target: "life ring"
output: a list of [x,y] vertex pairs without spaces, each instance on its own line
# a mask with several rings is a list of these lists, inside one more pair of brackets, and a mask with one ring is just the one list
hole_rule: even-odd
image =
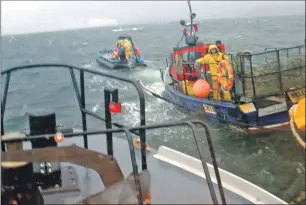
[[135,48],[135,53],[136,57],[140,57],[140,52],[139,48]]
[[[218,64],[217,69],[217,80],[220,85],[221,85],[221,89],[224,91],[228,91],[233,87],[234,83],[234,72],[232,67],[229,62],[225,60],[221,60]],[[228,79],[225,78],[222,73],[223,70],[227,71],[228,75]]]
[[[135,148],[139,148],[140,150],[141,146],[140,143],[140,139],[134,139],[133,141],[133,145]],[[150,147],[146,144],[146,151],[150,151]]]

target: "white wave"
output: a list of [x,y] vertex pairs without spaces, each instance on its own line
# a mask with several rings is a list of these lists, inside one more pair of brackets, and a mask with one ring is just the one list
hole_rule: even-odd
[[146,85],[146,87],[155,93],[159,94],[159,95],[165,90],[163,82],[156,82],[149,85]]
[[120,28],[114,29],[111,31],[116,32],[131,31],[139,31],[143,30],[143,27],[138,27],[140,28],[135,27],[133,28]]
[[92,63],[89,63],[85,64],[87,63],[82,64],[83,69],[84,68],[88,68],[87,69],[91,68],[94,62],[90,62]]
[[131,123],[131,126],[137,126],[135,125],[139,124],[140,115],[139,112],[139,108],[134,101],[129,103],[125,102],[126,103],[122,103],[122,111],[124,115],[122,116],[127,123]]
[[[122,92],[129,91],[132,89],[132,85],[119,81],[115,79],[111,79],[106,77],[98,76],[93,76],[90,80],[88,84],[89,90],[91,92],[104,92],[104,88],[106,87],[111,88],[119,88],[119,92]],[[92,62],[91,66],[95,63],[93,62]]]
[[93,106],[92,111],[92,112],[96,113],[99,109],[101,106],[101,104],[97,104]]
[[233,38],[237,39],[243,37],[241,35],[237,35]]
[[81,44],[82,46],[86,46],[90,43],[86,42],[82,42]]

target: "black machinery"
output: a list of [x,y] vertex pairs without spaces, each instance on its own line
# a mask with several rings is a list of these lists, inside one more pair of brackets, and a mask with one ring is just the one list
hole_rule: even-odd
[[[38,185],[43,189],[45,189],[62,186],[61,173],[61,166],[59,162],[55,163],[55,162],[44,162],[40,163],[34,163],[33,166],[34,175],[36,179]],[[35,113],[29,114],[29,119],[30,135],[35,135],[52,134],[56,133],[56,120],[55,111],[50,113]],[[53,138],[48,139],[44,138],[44,139],[31,140],[32,148],[36,148],[55,147],[58,145]]]

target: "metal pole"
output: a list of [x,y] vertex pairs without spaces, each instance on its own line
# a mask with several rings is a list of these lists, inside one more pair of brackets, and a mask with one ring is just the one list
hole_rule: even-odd
[[[109,104],[111,100],[111,91],[107,89],[104,89],[104,97],[105,115],[105,125],[106,129],[111,129],[112,127],[112,123],[111,114],[109,108]],[[110,133],[106,133],[107,139],[107,154],[113,156],[113,147],[112,132],[108,132]]]
[[[7,97],[8,89],[9,88],[10,76],[11,72],[8,72],[6,76],[6,81],[4,87],[4,91],[3,98],[1,104],[1,136],[5,135],[4,134],[4,122],[3,122],[5,110]],[[1,143],[1,147],[2,151],[6,151],[6,148],[5,143]]]
[[253,72],[252,59],[252,55],[248,58],[251,58],[249,60],[250,64],[250,68],[252,79],[251,77],[252,84],[253,96],[256,97],[256,91],[254,79]]
[[[85,94],[84,77],[84,71],[80,70],[80,90],[81,94],[80,92],[81,102],[81,107],[85,109],[86,105],[85,100]],[[83,131],[87,132],[87,126],[86,113],[83,112],[81,108],[81,113],[82,121]],[[88,149],[88,139],[86,134],[83,135],[84,143],[84,147]]]
[[278,66],[279,77],[280,87],[280,91],[283,91],[283,87],[282,76],[281,66],[280,59],[279,49],[278,51],[277,49],[276,54]]

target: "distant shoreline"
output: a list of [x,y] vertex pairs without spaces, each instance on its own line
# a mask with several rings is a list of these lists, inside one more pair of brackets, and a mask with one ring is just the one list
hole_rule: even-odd
[[[1,33],[1,37],[15,36],[32,34],[51,33],[57,32],[74,31],[90,29],[102,28],[106,28],[115,29],[119,27],[135,27],[133,28],[139,27],[143,27],[144,25],[148,25],[165,24],[169,24],[177,22],[178,24],[179,20],[179,18],[177,21],[169,20],[170,21],[156,22],[136,23],[117,24],[115,25],[95,26],[81,27],[75,28],[71,28],[55,30],[36,31],[34,32],[23,32],[2,34],[2,30]],[[270,16],[266,16],[246,17],[242,17],[214,18],[197,19],[196,22],[201,22],[217,20],[245,20],[260,19],[271,18],[292,17],[300,17],[305,18],[305,14],[303,15],[299,14],[297,15],[290,15]]]

